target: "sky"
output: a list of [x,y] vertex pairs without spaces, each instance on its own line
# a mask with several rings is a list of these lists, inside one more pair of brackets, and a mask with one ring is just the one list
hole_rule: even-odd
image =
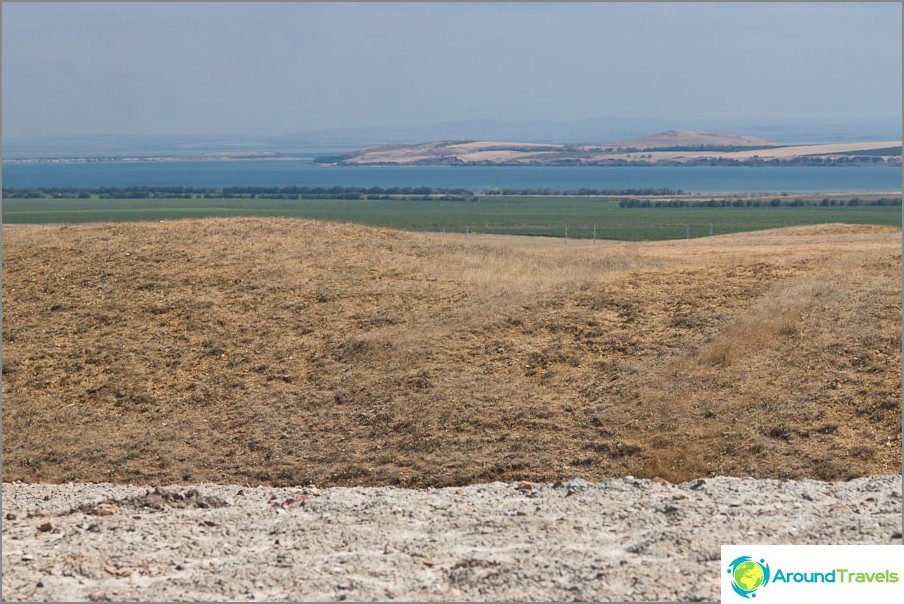
[[423,3],[2,3],[2,122],[4,138],[31,135],[125,134],[233,134],[274,135],[335,128],[402,127],[470,119],[533,120],[576,120],[601,117],[638,118],[899,118],[902,107],[902,16],[900,3]]

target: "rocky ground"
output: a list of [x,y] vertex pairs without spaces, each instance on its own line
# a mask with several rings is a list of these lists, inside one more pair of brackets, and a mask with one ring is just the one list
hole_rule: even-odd
[[847,482],[757,480],[721,477],[676,484],[626,478],[594,483],[579,481],[551,484],[501,482],[456,488],[416,490],[393,488],[276,488],[203,484],[162,488],[79,483],[62,485],[3,483],[3,600],[93,600],[519,600],[686,601],[719,599],[720,543],[893,543],[901,541],[901,475],[864,477]]

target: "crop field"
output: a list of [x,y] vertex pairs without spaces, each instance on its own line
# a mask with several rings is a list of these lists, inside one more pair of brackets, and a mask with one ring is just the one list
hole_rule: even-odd
[[147,484],[192,483],[440,486],[504,480],[551,481],[576,477],[594,480],[629,475],[681,481],[707,475],[836,479],[899,472],[901,458],[901,230],[895,227],[831,224],[664,242],[562,241],[557,238],[420,233],[310,220],[241,218],[110,224],[3,226],[3,480],[58,482],[73,480]]
[[482,196],[476,201],[402,200],[343,200],[203,199],[4,199],[2,221],[7,224],[28,223],[134,222],[215,217],[293,217],[431,232],[486,233],[581,238],[626,240],[662,240],[708,236],[755,230],[828,223],[867,224],[901,226],[902,209],[898,206],[764,207],[621,208],[617,198],[519,196]]

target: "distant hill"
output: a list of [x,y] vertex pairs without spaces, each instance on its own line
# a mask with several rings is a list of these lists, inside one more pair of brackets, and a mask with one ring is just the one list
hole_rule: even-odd
[[317,157],[315,163],[337,165],[506,165],[529,166],[638,166],[661,165],[901,165],[900,141],[833,143],[791,146],[778,144],[761,137],[683,130],[671,130],[638,138],[602,144],[544,144],[521,142],[479,141],[441,141],[413,144],[399,144],[368,147],[336,155]]
[[610,143],[606,146],[613,146],[625,148],[650,149],[682,147],[741,147],[764,146],[779,146],[779,144],[759,137],[684,130],[670,130],[638,138]]
[[[8,146],[4,138],[3,164],[49,162],[203,160],[316,158],[316,163],[340,165],[522,165],[554,166],[713,165],[901,165],[900,135],[877,138],[871,135],[876,130],[865,127],[862,137],[828,135],[791,145],[789,141],[762,131],[747,129],[737,130],[748,134],[725,134],[733,130],[698,129],[673,129],[641,136],[633,122],[603,133],[590,121],[569,123],[583,133],[577,143],[577,133],[563,126],[562,132],[571,135],[543,141],[542,132],[549,132],[540,122],[535,128],[527,123],[500,129],[492,125],[452,124],[445,128],[408,130],[401,139],[423,134],[416,139],[404,141],[374,132],[372,138],[342,138],[342,144],[326,143],[315,134],[281,137],[226,136],[217,138],[199,136],[171,137],[112,136],[56,138],[36,138]],[[495,131],[495,136],[472,136],[475,131]],[[688,123],[688,128],[698,127],[696,123]]]
[[550,144],[558,143],[583,145],[611,141],[627,141],[656,131],[683,130],[743,133],[788,145],[886,141],[900,138],[901,117],[828,119],[810,118],[725,118],[693,119],[607,116],[573,120],[529,120],[471,119],[429,124],[315,129],[283,134],[222,134],[140,135],[136,134],[18,135],[3,132],[3,159],[85,157],[171,156],[234,150],[269,150],[289,155],[307,155],[337,153],[368,146],[446,140],[516,141]]

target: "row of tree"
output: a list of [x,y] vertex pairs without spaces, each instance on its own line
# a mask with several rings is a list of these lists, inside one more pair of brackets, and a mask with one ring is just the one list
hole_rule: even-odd
[[298,186],[276,187],[175,187],[134,186],[130,187],[49,187],[3,188],[3,197],[11,199],[24,198],[86,199],[93,197],[104,199],[149,199],[160,198],[175,199],[196,197],[200,198],[299,199],[365,199],[420,198],[470,201],[474,199],[474,192],[463,188],[409,187],[308,187]]
[[[194,198],[265,199],[299,200],[306,199],[386,200],[391,199],[457,201],[477,202],[478,198],[472,190],[461,188],[414,187],[306,187],[302,186],[270,187],[253,186],[213,188],[209,187],[135,186],[131,187],[54,187],[2,188],[3,197],[8,199],[25,198],[85,199],[93,197],[104,199],[186,199]],[[853,198],[847,199],[743,199],[673,200],[623,199],[618,204],[624,208],[746,207],[873,206],[902,206],[901,198],[884,197],[873,199]],[[653,197],[679,195],[684,192],[679,189],[657,188],[635,189],[593,189],[587,188],[566,190],[548,189],[495,189],[482,192],[486,196],[617,196],[633,195]]]
[[786,200],[775,198],[770,200],[754,199],[721,199],[699,200],[621,200],[618,205],[623,208],[678,208],[753,207],[828,207],[845,206],[849,207],[872,206],[902,206],[902,198],[882,198],[865,200],[857,197],[846,200],[825,198],[821,200],[796,199]]
[[617,195],[638,195],[659,196],[680,195],[684,193],[682,189],[654,188],[612,189],[598,189],[586,188],[565,190],[548,188],[542,189],[519,189],[508,188],[487,190],[481,193],[485,195],[528,196],[594,196]]

